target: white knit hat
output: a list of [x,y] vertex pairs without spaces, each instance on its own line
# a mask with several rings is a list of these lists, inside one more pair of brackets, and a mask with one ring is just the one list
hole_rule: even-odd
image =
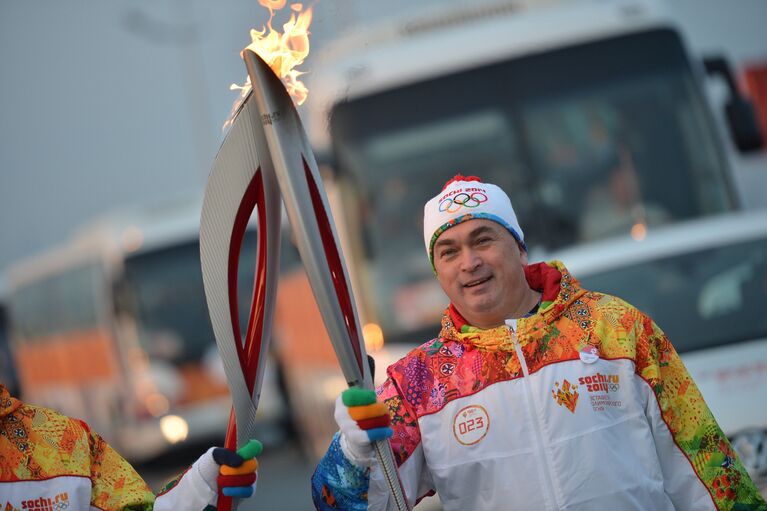
[[525,251],[524,235],[507,194],[498,186],[483,182],[475,176],[463,176],[458,174],[446,183],[441,192],[426,203],[424,207],[424,241],[429,261],[434,269],[433,254],[433,246],[440,235],[448,229],[457,225],[462,222],[473,219],[485,219],[494,221],[505,227]]

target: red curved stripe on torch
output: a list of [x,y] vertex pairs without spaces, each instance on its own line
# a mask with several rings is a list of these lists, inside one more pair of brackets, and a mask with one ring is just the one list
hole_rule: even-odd
[[[258,340],[258,346],[254,349],[250,326],[254,323],[253,316],[256,311],[263,313],[263,306],[256,306],[257,297],[263,303],[263,295],[258,295],[259,285],[262,292],[264,287],[265,269],[262,257],[265,263],[265,252],[262,245],[264,214],[264,192],[261,171],[258,167],[243,195],[233,224],[229,250],[228,267],[228,288],[231,326],[240,363],[248,390],[252,394],[260,351],[260,336]],[[237,281],[240,251],[249,219],[257,204],[259,208],[259,248],[258,252],[256,284],[250,313],[248,333],[244,347],[242,346],[239,319],[237,288]],[[237,434],[235,413],[232,407],[230,414],[224,446],[233,450],[237,448]],[[230,511],[232,507],[232,498],[219,493],[217,511]],[[261,324],[263,319],[261,316],[257,322]]]
[[[239,319],[237,288],[237,281],[240,251],[249,219],[257,204],[263,206],[264,196],[261,169],[259,168],[255,173],[244,193],[234,220],[230,242],[227,274],[230,315],[230,320],[238,356],[249,392],[253,391],[255,376],[260,348],[260,340],[254,356],[252,340],[247,339],[244,347],[242,346]],[[236,427],[235,416],[232,409],[229,421],[225,442],[227,448],[236,449]],[[257,272],[266,265],[260,264],[264,250],[259,250],[259,259],[257,263]],[[264,216],[259,210],[259,224]],[[250,325],[254,308],[252,303]],[[257,275],[256,282],[261,278]]]
[[264,190],[261,171],[257,171],[258,181],[256,203],[258,210],[258,232],[257,259],[256,263],[253,293],[244,349],[245,360],[239,360],[245,371],[245,376],[249,391],[253,393],[263,339],[262,337],[265,313],[267,285],[267,272],[271,269],[267,268],[267,253],[268,231]]
[[[263,280],[265,251],[260,249],[262,234],[260,230],[263,226],[264,218],[263,209],[264,195],[261,171],[259,167],[254,175],[243,196],[233,224],[229,251],[228,272],[228,287],[231,325],[235,339],[240,364],[243,368],[249,392],[253,391],[256,364],[252,362],[253,346],[249,345],[254,339],[249,335],[243,347],[240,333],[237,289],[237,281],[240,251],[249,219],[255,207],[259,205],[259,249],[258,254],[256,282]],[[252,303],[249,324],[253,321],[254,306]],[[254,289],[254,302],[256,297]]]
[[311,171],[302,154],[302,159],[313,208],[318,224],[321,238],[330,269],[332,278],[341,310],[344,316],[347,329],[361,374],[364,374],[359,338],[353,312],[352,296],[348,288],[340,255],[320,193]]

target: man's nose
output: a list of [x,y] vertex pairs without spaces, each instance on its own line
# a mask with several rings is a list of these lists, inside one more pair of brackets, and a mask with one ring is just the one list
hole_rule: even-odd
[[481,259],[476,251],[469,249],[463,250],[461,261],[461,268],[463,271],[472,272],[478,268],[482,263]]

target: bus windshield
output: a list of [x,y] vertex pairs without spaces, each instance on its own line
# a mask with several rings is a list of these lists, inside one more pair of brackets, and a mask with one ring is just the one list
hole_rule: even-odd
[[396,338],[414,328],[438,325],[440,303],[425,297],[440,296],[425,255],[421,231],[423,205],[452,174],[477,175],[508,190],[531,250],[552,250],[576,243],[644,230],[658,225],[734,209],[735,205],[710,117],[677,34],[669,30],[655,30],[509,60],[337,104],[330,121],[340,178],[357,194],[345,204],[360,226],[365,268],[369,281],[367,297],[388,338]]
[[48,339],[71,332],[103,329],[106,322],[104,311],[104,291],[99,284],[103,279],[104,271],[103,265],[97,260],[89,260],[64,271],[47,275],[25,285],[12,294],[10,304],[10,313],[14,319],[13,324],[18,336],[33,342]]
[[176,245],[161,250],[146,252],[127,258],[125,262],[125,285],[129,303],[136,323],[139,342],[150,357],[176,362],[199,359],[210,346],[215,342],[207,311],[200,267],[199,245],[196,241],[184,244]]
[[[583,287],[623,297],[654,319],[672,341],[677,351],[681,353],[767,337],[767,316],[761,312],[763,301],[767,293],[767,237],[734,244],[630,265],[585,276],[580,279]],[[642,282],[643,286],[637,286],[635,282]]]
[[[216,343],[208,314],[201,273],[199,242],[192,241],[187,243],[170,246],[161,250],[149,251],[128,257],[125,262],[124,285],[128,303],[137,325],[139,342],[150,357],[178,363],[199,359]],[[241,335],[245,334],[249,313],[254,279],[257,244],[255,232],[249,230],[243,242],[238,270],[238,302]],[[300,261],[297,251],[283,236],[281,251],[281,270],[287,270]]]

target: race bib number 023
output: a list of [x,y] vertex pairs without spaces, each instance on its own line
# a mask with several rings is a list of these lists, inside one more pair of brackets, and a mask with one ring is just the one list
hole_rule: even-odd
[[454,418],[453,425],[453,430],[456,440],[463,445],[472,445],[481,441],[486,435],[489,429],[490,421],[489,416],[484,407],[477,405],[470,405],[461,409]]

